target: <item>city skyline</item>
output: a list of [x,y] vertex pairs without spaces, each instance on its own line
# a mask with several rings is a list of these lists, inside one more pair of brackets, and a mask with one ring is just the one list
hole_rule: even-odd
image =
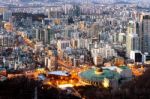
[[150,99],[150,39],[150,4],[148,0],[105,0],[62,0],[0,0],[0,99],[129,99]]

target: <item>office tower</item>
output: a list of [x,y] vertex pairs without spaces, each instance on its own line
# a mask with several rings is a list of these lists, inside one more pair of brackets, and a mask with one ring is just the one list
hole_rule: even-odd
[[41,35],[42,29],[41,28],[37,28],[36,31],[36,39],[39,41],[41,41]]
[[52,29],[49,29],[48,27],[47,31],[48,35],[47,33],[47,41],[48,39],[47,43],[50,44],[53,39],[54,41],[55,35],[55,34]]
[[142,47],[141,45],[142,51],[143,52],[148,52],[149,54],[150,50],[150,15],[145,15],[144,17],[143,15],[142,26],[142,34],[141,32],[142,42],[141,40],[142,43]]
[[136,33],[136,23],[132,20],[130,20],[128,25],[128,29],[126,39],[126,48],[127,54],[126,52],[127,56],[128,57],[129,57],[132,50],[133,51],[139,50],[139,38],[137,34]]
[[143,24],[142,23],[144,14],[143,13],[139,13],[137,17],[136,30],[137,35],[138,33],[139,39],[139,47],[142,52],[143,52],[143,47],[142,49],[143,45],[143,43],[142,45],[143,41],[143,32],[141,31],[143,31],[142,27],[143,29]]

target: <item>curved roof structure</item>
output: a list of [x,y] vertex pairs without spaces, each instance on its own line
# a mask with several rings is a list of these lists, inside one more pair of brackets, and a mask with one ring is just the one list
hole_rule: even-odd
[[64,76],[69,76],[69,73],[65,71],[51,71],[53,72],[49,72],[47,73],[51,75]]
[[120,77],[120,75],[116,72],[112,71],[108,69],[103,69],[102,73],[98,74],[94,72],[98,69],[90,69],[88,70],[83,72],[78,75],[82,78],[80,79],[83,79],[88,81],[99,82],[100,82],[104,80],[104,78],[113,79],[119,79]]

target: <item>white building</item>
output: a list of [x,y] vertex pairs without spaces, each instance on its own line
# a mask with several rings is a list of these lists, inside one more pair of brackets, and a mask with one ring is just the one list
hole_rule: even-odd
[[103,57],[100,55],[96,55],[98,56],[94,56],[93,59],[94,65],[99,66],[97,65],[103,64]]
[[55,57],[50,57],[46,56],[45,58],[45,62],[43,63],[45,63],[45,67],[46,67],[51,71],[55,69]]
[[119,35],[118,39],[119,43],[120,43],[124,44],[126,40],[125,39],[126,35],[125,37],[125,33],[119,33]]
[[143,61],[143,53],[142,55],[141,51],[137,51],[139,50],[135,51],[131,51],[130,54],[130,59],[134,60],[134,62],[142,63]]
[[58,40],[57,45],[57,47],[58,51],[63,50],[64,50],[68,47],[70,47],[70,40]]
[[4,34],[0,34],[0,46],[7,47],[12,47],[14,44],[14,39],[12,35]]
[[95,47],[91,49],[91,50],[92,57],[99,55],[100,55],[104,58],[109,58],[110,57],[117,56],[117,54],[113,48],[112,50],[112,47],[110,45],[106,44],[102,46],[100,46],[96,44],[95,43]]
[[128,25],[128,29],[126,39],[126,45],[127,57],[130,57],[130,52],[133,51],[139,50],[139,46],[140,48],[139,43],[140,45],[139,41],[139,37],[137,33],[136,32],[136,23],[132,20],[130,20]]
[[143,58],[144,63],[146,64],[150,64],[150,55],[148,53],[144,53]]
[[131,51],[134,51],[139,50],[139,39],[138,35],[134,33],[135,34],[129,34],[127,35],[126,44],[127,56],[129,56]]
[[42,50],[43,50],[44,46],[42,42],[36,42],[35,47],[35,51]]

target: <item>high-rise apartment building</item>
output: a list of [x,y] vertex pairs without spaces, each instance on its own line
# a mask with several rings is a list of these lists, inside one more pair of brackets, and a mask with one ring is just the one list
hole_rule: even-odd
[[137,33],[136,32],[136,23],[132,20],[130,20],[128,25],[128,29],[126,39],[126,48],[127,54],[126,52],[127,56],[128,57],[129,57],[132,50],[133,51],[139,50],[139,38]]
[[144,16],[143,17],[142,23],[142,27],[141,40],[141,48],[142,52],[150,52],[150,15],[146,15]]
[[10,47],[14,46],[14,39],[11,34],[4,33],[0,33],[0,46],[5,47]]
[[3,20],[5,21],[9,21],[12,16],[12,12],[8,10],[6,11],[4,11],[3,14]]
[[36,31],[36,40],[44,42],[42,43],[45,44],[50,44],[51,42],[55,37],[55,35],[52,29],[47,28],[41,29],[43,28],[38,28],[34,31]]

